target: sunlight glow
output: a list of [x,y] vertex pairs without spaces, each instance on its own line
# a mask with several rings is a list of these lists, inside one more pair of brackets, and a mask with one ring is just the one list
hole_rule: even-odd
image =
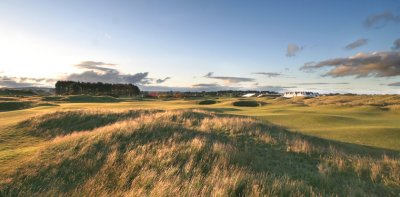
[[70,66],[80,61],[80,57],[75,57],[64,48],[50,43],[47,43],[41,40],[33,38],[23,34],[4,34],[0,33],[0,54],[2,54],[2,60],[0,70],[8,75],[13,76],[38,77],[46,77],[55,76],[53,75],[72,71],[74,70]]

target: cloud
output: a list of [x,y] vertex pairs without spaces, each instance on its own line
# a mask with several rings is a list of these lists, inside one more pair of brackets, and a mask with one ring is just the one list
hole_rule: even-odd
[[193,87],[215,87],[220,86],[218,84],[214,83],[198,83],[200,84],[195,84],[191,86]]
[[359,39],[345,46],[345,49],[350,50],[354,49],[367,44],[368,40],[369,39],[362,38],[360,39]]
[[301,46],[299,46],[295,44],[289,44],[287,47],[287,51],[286,55],[287,57],[291,57],[296,56],[296,54],[302,50],[303,50],[303,47]]
[[185,87],[180,87],[153,85],[148,85],[142,86],[144,85],[139,85],[139,88],[144,91],[172,91],[191,92],[196,92],[209,91],[230,90],[235,90],[239,88],[237,87],[235,87],[221,86],[217,84],[212,84],[214,85],[208,84],[210,85],[204,84],[196,84],[191,86]]
[[116,66],[116,64],[106,63],[102,62],[88,61],[84,61],[74,66],[85,69],[90,69],[102,71],[108,72],[109,71],[115,71],[115,69],[113,69],[105,67],[103,66]]
[[305,64],[299,69],[305,71],[311,71],[322,68],[327,67],[332,69],[323,75],[324,76],[341,77],[345,76],[368,77],[385,77],[400,76],[400,51],[382,51],[384,52],[363,53],[359,53],[354,56],[352,56],[345,58],[336,58],[318,62],[317,63],[313,62]]
[[254,89],[260,91],[269,91],[280,92],[284,92],[294,88],[296,88],[296,86],[258,86]]
[[390,86],[400,86],[400,82],[397,82],[388,84],[386,85]]
[[141,84],[143,85],[155,83],[159,84],[164,82],[170,79],[170,76],[163,79],[154,79],[148,77],[149,73],[147,72],[143,72],[132,74],[125,74],[116,69],[116,64],[102,62],[90,61],[85,61],[73,66],[86,70],[81,73],[74,73],[66,76],[64,80],[91,82],[117,83],[124,83]]
[[398,15],[393,14],[392,12],[387,11],[385,12],[373,15],[368,16],[364,22],[364,26],[368,28],[372,28],[373,27],[377,28],[385,26],[388,22],[392,22],[399,23],[400,21],[400,16]]
[[212,76],[213,74],[213,72],[208,72],[204,77],[208,78]]
[[345,82],[331,83],[319,82],[315,82],[317,83],[296,83],[296,85],[347,85],[350,83]]
[[400,38],[398,39],[397,39],[394,41],[392,49],[395,50],[399,50],[400,48]]
[[207,73],[204,77],[208,78],[221,80],[225,82],[226,83],[230,84],[235,83],[248,82],[252,82],[256,79],[251,78],[235,77],[219,76],[215,76],[214,77],[213,72],[208,72],[210,73]]
[[292,88],[297,88],[294,86],[263,86],[249,87],[227,86],[220,85],[212,83],[210,84],[195,84],[190,87],[180,87],[158,86],[143,86],[139,85],[139,88],[144,91],[180,91],[184,92],[188,91],[192,92],[213,91],[217,91],[232,90],[234,91],[243,90],[267,91],[271,91],[282,92],[287,91]]
[[170,76],[163,79],[156,79],[148,77],[149,73],[147,72],[143,72],[132,74],[126,74],[122,73],[115,67],[119,66],[116,64],[103,62],[91,61],[84,61],[74,66],[82,69],[87,70],[81,73],[74,73],[69,75],[64,79],[67,80],[77,81],[92,82],[117,83],[126,83],[139,84],[146,85],[155,83],[160,84],[170,79]]
[[48,86],[48,83],[54,82],[54,79],[40,78],[19,77],[14,77],[0,76],[0,87],[15,88],[27,87],[42,86]]
[[274,72],[256,72],[251,74],[264,75],[268,77],[277,77],[282,75],[282,74]]
[[172,78],[169,77],[167,77],[163,79],[157,79],[156,82],[158,84],[164,83],[166,81]]

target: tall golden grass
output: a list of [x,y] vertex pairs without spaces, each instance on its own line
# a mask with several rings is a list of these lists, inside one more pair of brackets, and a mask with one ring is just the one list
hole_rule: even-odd
[[295,97],[290,99],[278,98],[275,99],[275,103],[280,104],[295,104],[299,105],[320,106],[326,105],[343,106],[351,107],[356,106],[374,106],[392,110],[398,110],[398,106],[400,103],[400,95],[331,95],[329,96],[322,96],[314,98]]
[[19,127],[26,129],[30,135],[38,136],[47,140],[39,151],[27,164],[17,168],[11,176],[1,178],[0,195],[5,196],[227,196],[397,196],[400,192],[400,158],[394,154],[371,154],[361,148],[351,150],[338,143],[305,136],[282,129],[251,118],[219,115],[213,113],[195,110],[152,111],[148,110],[113,111],[95,111],[61,111],[33,118],[20,124]]

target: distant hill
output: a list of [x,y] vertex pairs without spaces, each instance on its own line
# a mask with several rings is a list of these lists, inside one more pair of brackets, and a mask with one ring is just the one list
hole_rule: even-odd
[[24,96],[43,95],[49,95],[54,93],[54,88],[40,87],[22,87],[20,88],[0,88],[0,96]]

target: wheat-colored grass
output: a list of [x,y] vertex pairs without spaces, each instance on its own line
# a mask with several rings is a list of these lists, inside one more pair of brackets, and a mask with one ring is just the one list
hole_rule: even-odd
[[342,144],[289,132],[283,129],[252,118],[235,116],[219,115],[214,113],[196,110],[68,110],[37,116],[18,124],[18,128],[25,131],[25,135],[41,139],[38,151],[24,163],[15,167],[14,172],[0,178],[0,195],[7,196],[185,196],[397,196],[400,191],[400,160],[397,154],[371,154],[362,148],[351,150]]

